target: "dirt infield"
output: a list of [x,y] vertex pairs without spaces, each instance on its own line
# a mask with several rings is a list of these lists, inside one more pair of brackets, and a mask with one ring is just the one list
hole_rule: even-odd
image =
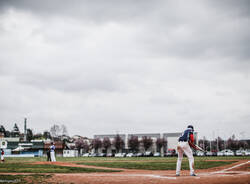
[[[49,183],[78,184],[161,184],[165,183],[178,184],[217,184],[250,184],[250,160],[241,160],[229,165],[214,168],[199,170],[195,170],[198,176],[194,177],[189,176],[189,171],[185,170],[181,172],[181,176],[177,177],[175,175],[175,170],[161,171],[144,170],[124,169],[116,169],[122,172],[106,173],[75,173],[53,174],[52,177],[45,181]],[[74,163],[64,162],[57,162],[53,163],[49,163],[49,164],[56,165],[72,167],[78,167],[102,169],[111,169],[111,168],[91,166],[87,165],[79,165]],[[32,164],[48,164],[47,162],[36,162]],[[22,173],[14,173],[17,174],[24,174]],[[116,170],[113,167],[112,170]],[[10,174],[9,172],[4,174]]]
[[[189,176],[189,171],[182,171],[182,175],[179,177],[175,177],[175,171],[154,171],[142,170],[122,169],[118,169],[123,171],[122,172],[116,173],[97,173],[85,174],[87,173],[79,174],[56,174],[48,181],[51,182],[62,183],[101,184],[149,184],[154,183],[161,184],[165,183],[178,184],[182,183],[189,184],[199,183],[206,184],[233,184],[231,183],[240,184],[250,184],[250,174],[249,169],[250,165],[250,161],[242,160],[230,165],[215,168],[204,170],[198,170],[195,172],[199,175],[195,177]],[[100,167],[82,165],[78,165],[71,163],[62,163],[55,163],[56,165],[71,166],[77,167],[100,168]]]

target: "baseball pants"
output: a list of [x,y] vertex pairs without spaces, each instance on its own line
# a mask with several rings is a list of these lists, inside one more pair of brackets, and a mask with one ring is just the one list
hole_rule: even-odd
[[176,174],[180,174],[182,160],[183,158],[183,153],[185,153],[188,158],[189,162],[190,172],[190,174],[194,174],[194,161],[193,154],[188,142],[178,142],[177,150],[178,154],[177,164],[176,169]]
[[50,151],[51,160],[52,162],[56,162],[55,153],[53,150],[51,153]]

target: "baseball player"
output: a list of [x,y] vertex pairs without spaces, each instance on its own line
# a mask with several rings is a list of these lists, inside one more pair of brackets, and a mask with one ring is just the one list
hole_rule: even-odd
[[194,172],[194,160],[192,151],[190,147],[190,146],[194,148],[194,149],[198,149],[197,148],[194,144],[194,137],[193,135],[194,129],[192,125],[189,125],[185,131],[182,134],[179,138],[178,140],[178,144],[177,148],[178,156],[176,170],[176,176],[180,176],[181,165],[183,156],[183,153],[185,153],[188,158],[189,162],[190,172],[190,176],[196,176],[196,174]]
[[5,150],[1,149],[1,162],[4,162],[4,151]]
[[52,141],[50,148],[50,152],[51,162],[56,162],[55,153],[55,146],[53,142]]

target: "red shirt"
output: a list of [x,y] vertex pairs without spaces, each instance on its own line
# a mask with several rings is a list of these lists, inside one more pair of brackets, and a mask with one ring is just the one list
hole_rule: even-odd
[[193,144],[194,142],[194,138],[193,134],[190,134],[190,140]]

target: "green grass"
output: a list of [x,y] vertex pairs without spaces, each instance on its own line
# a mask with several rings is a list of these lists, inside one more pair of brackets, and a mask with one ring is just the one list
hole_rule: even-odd
[[100,172],[117,172],[117,171],[101,169],[88,168],[72,167],[63,166],[53,165],[40,165],[24,163],[3,163],[5,164],[0,164],[0,172],[2,173],[6,173],[10,172],[11,173],[81,173]]
[[[84,161],[135,161],[139,160],[146,161],[176,161],[177,157],[134,157],[130,158],[126,157],[125,158],[107,157],[66,157],[68,158],[62,157],[56,157],[57,161],[65,162]],[[204,160],[246,160],[250,160],[250,156],[230,156],[226,157],[220,156],[222,157],[195,157],[195,161]],[[19,157],[13,158],[9,157],[11,158],[6,157],[5,159],[7,163],[12,162],[29,162],[42,161],[46,161],[46,157],[41,157],[21,158],[17,158]]]
[[30,181],[33,183],[42,183],[46,182],[45,180],[49,178],[51,178],[52,175],[47,175],[35,174],[33,175],[0,175],[0,183],[12,183],[21,184],[30,183]]
[[[153,161],[147,162],[149,161],[143,162],[144,161],[132,162],[114,162],[110,161],[112,162],[81,162],[77,164],[80,164],[89,165],[105,167],[114,168],[134,169],[151,170],[175,170],[176,168],[176,163],[175,161],[161,162],[157,161]],[[221,166],[233,163],[235,161],[195,161],[195,168],[198,169],[206,169]],[[186,170],[189,169],[189,165],[187,160],[183,160],[182,165],[182,169]]]

